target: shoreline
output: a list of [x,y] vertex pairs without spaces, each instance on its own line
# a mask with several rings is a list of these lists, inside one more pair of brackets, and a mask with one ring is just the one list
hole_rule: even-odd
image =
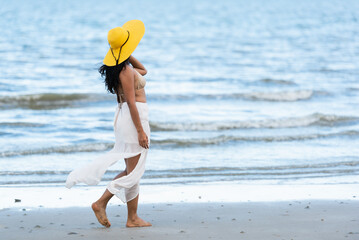
[[334,200],[322,200],[302,201],[294,200],[292,201],[257,202],[242,202],[238,203],[228,202],[196,203],[170,203],[140,204],[138,212],[140,217],[151,222],[153,226],[144,228],[125,228],[127,212],[125,205],[109,206],[107,213],[112,226],[108,229],[101,226],[97,221],[90,207],[46,208],[23,209],[19,208],[6,209],[0,210],[0,233],[3,238],[8,240],[15,239],[55,239],[142,239],[159,240],[164,239],[168,240],[181,239],[257,239],[295,239],[318,240],[357,239],[359,235],[358,227],[359,219],[357,215],[359,208],[359,201],[351,200],[342,201]]
[[[185,203],[200,203],[223,202],[233,203],[246,202],[270,202],[283,201],[306,200],[359,200],[359,184],[316,184],[308,185],[294,184],[286,185],[264,184],[245,184],[233,182],[210,182],[212,183],[190,184],[143,185],[140,186],[140,193],[139,204],[155,204],[172,202]],[[104,192],[107,186],[90,186],[78,185],[69,190],[63,186],[30,186],[19,186],[0,186],[0,209],[13,208],[35,208],[39,207],[50,208],[81,207],[87,207]],[[116,196],[109,202],[109,206],[123,204]]]

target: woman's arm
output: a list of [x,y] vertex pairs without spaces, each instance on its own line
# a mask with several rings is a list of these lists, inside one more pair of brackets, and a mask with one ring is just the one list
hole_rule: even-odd
[[125,99],[127,100],[127,104],[129,108],[132,120],[137,130],[138,134],[139,145],[145,148],[148,148],[148,137],[144,131],[142,127],[142,126],[139,115],[136,105],[135,99],[134,78],[134,74],[133,70],[130,66],[126,66],[120,73],[120,75],[119,75],[123,90],[125,95]]
[[138,72],[143,76],[147,74],[147,71],[143,64],[139,61],[132,55],[131,55],[129,59],[129,61],[133,67]]

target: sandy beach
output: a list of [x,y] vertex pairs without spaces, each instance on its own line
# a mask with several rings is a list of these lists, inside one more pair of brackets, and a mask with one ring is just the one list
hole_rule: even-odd
[[253,185],[226,183],[210,184],[172,185],[145,185],[141,186],[139,209],[139,216],[152,223],[153,227],[129,229],[125,227],[127,210],[125,205],[116,198],[112,199],[109,204],[107,213],[112,226],[108,229],[101,226],[97,221],[90,207],[91,203],[103,192],[104,186],[95,186],[89,187],[79,186],[70,190],[59,186],[44,186],[0,187],[0,239],[73,239],[169,239],[289,239],[318,240],[359,239],[359,200],[357,184],[272,185],[272,184]]
[[1,239],[101,239],[233,239],[307,239],[323,239],[327,240],[350,239],[359,239],[359,202],[355,200],[318,200],[302,201],[257,202],[235,203],[170,203],[148,204],[140,205],[139,211],[144,219],[149,220],[154,226],[146,228],[126,228],[126,207],[122,205],[108,207],[108,217],[112,224],[112,228],[106,229],[99,224],[89,207],[47,209],[41,207],[28,209],[24,208],[3,209],[0,213],[0,225]]

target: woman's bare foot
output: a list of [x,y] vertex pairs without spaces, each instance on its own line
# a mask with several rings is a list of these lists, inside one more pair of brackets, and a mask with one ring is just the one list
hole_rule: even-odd
[[145,221],[139,217],[137,216],[131,219],[128,219],[127,222],[126,227],[147,227],[152,226],[152,224],[146,221]]
[[99,223],[108,228],[111,226],[111,225],[107,217],[106,212],[106,208],[101,206],[101,205],[95,202],[95,203],[92,204],[92,208],[96,216]]

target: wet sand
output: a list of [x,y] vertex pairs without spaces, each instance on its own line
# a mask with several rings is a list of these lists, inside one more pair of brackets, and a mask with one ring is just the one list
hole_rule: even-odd
[[108,216],[112,226],[108,229],[101,226],[97,221],[90,207],[56,208],[46,208],[42,207],[30,208],[8,208],[0,211],[0,233],[1,239],[83,239],[151,239],[155,240],[170,239],[259,239],[318,240],[359,239],[359,201],[353,197],[353,200],[307,200],[289,201],[222,203],[174,203],[140,204],[139,209],[139,216],[152,223],[153,227],[141,228],[126,228],[126,205],[109,206]]

